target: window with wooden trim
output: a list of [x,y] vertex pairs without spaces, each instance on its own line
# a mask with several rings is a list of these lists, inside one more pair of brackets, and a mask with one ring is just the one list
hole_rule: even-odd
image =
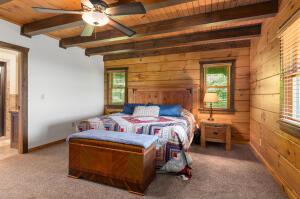
[[107,86],[108,84],[107,93],[107,99],[108,105],[122,105],[126,103],[127,89],[127,69],[113,69],[111,70],[107,70]]
[[283,129],[289,131],[294,129],[299,132],[300,128],[300,12],[293,16],[290,22],[289,20],[281,30],[280,34],[281,48],[281,106],[280,121],[288,125],[288,130],[286,125]]
[[205,93],[217,93],[219,98],[219,102],[213,103],[212,106],[214,110],[219,111],[234,111],[234,99],[233,101],[234,93],[234,81],[232,77],[234,77],[234,61],[222,61],[220,62],[211,62],[201,63],[200,69],[201,77],[201,93],[200,110],[207,110],[210,108],[210,104],[203,102]]

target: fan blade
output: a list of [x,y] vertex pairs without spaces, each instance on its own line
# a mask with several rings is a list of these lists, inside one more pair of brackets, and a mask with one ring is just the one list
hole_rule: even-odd
[[94,26],[87,24],[86,24],[81,34],[82,37],[87,37],[92,35],[94,30]]
[[136,32],[125,26],[118,22],[114,20],[110,17],[108,18],[110,19],[108,24],[115,28],[116,29],[123,33],[129,37],[130,37],[136,34]]
[[44,13],[62,14],[80,14],[84,13],[82,11],[72,10],[68,10],[56,9],[46,8],[36,7],[32,7],[32,8],[35,12]]
[[95,8],[94,7],[94,5],[89,1],[91,0],[81,0],[81,4],[82,4],[87,7],[91,9]]
[[7,3],[13,0],[0,0],[0,5]]
[[105,12],[107,12],[105,13],[112,16],[125,15],[141,14],[145,14],[146,12],[146,11],[142,3],[138,2],[133,2],[131,3],[123,4],[115,7],[107,8]]

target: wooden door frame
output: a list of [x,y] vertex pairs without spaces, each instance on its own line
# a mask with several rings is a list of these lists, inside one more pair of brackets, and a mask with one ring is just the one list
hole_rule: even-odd
[[[4,136],[8,136],[7,135],[5,132],[7,123],[6,125],[6,108],[7,110],[6,103],[6,97],[7,93],[6,92],[7,76],[7,62],[3,61],[0,61],[0,67],[3,67],[4,69],[4,93],[2,98],[3,98],[2,104],[3,108],[3,113],[0,113],[1,114],[3,114],[3,124]],[[1,78],[0,81],[2,81]],[[2,87],[2,84],[1,85]]]
[[18,138],[19,141],[18,146],[19,153],[23,154],[28,152],[28,58],[29,48],[24,47],[0,41],[0,48],[16,51],[20,54],[18,58],[18,87],[19,85],[18,94],[18,105],[19,105],[18,109],[19,111]]

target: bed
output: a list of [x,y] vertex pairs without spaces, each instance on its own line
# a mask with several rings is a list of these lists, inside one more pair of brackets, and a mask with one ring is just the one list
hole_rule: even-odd
[[192,113],[193,109],[193,88],[136,88],[128,90],[129,98],[129,103],[148,104],[178,104],[182,106],[182,114],[178,117],[167,116],[151,117],[136,117],[132,115],[123,113],[117,113],[88,119],[76,122],[76,131],[84,131],[92,129],[102,129],[110,131],[125,132],[154,135],[158,136],[159,138],[156,144],[156,166],[160,171],[173,172],[186,174],[190,177],[189,170],[187,173],[186,169],[190,167],[191,160],[186,153],[188,150],[193,139],[195,127],[195,119]]

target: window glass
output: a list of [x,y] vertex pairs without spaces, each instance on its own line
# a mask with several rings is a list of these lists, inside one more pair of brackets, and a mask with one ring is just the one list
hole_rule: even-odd
[[294,86],[293,93],[293,116],[296,120],[300,121],[300,77],[294,77],[293,80],[293,88]]
[[126,101],[126,70],[112,70],[108,71],[108,86],[109,84],[108,91],[108,104],[111,105],[123,105]]
[[[229,85],[229,65],[221,65],[219,64],[215,66],[212,64],[208,66],[204,66],[204,76],[205,82],[204,87],[204,91],[210,93],[217,93],[218,97],[219,97],[219,101],[215,103],[212,103],[212,107],[216,109],[229,109],[229,101],[228,103],[229,98],[229,94],[228,92],[230,91],[228,87]],[[205,103],[205,108],[209,108],[210,107],[210,103]]]

